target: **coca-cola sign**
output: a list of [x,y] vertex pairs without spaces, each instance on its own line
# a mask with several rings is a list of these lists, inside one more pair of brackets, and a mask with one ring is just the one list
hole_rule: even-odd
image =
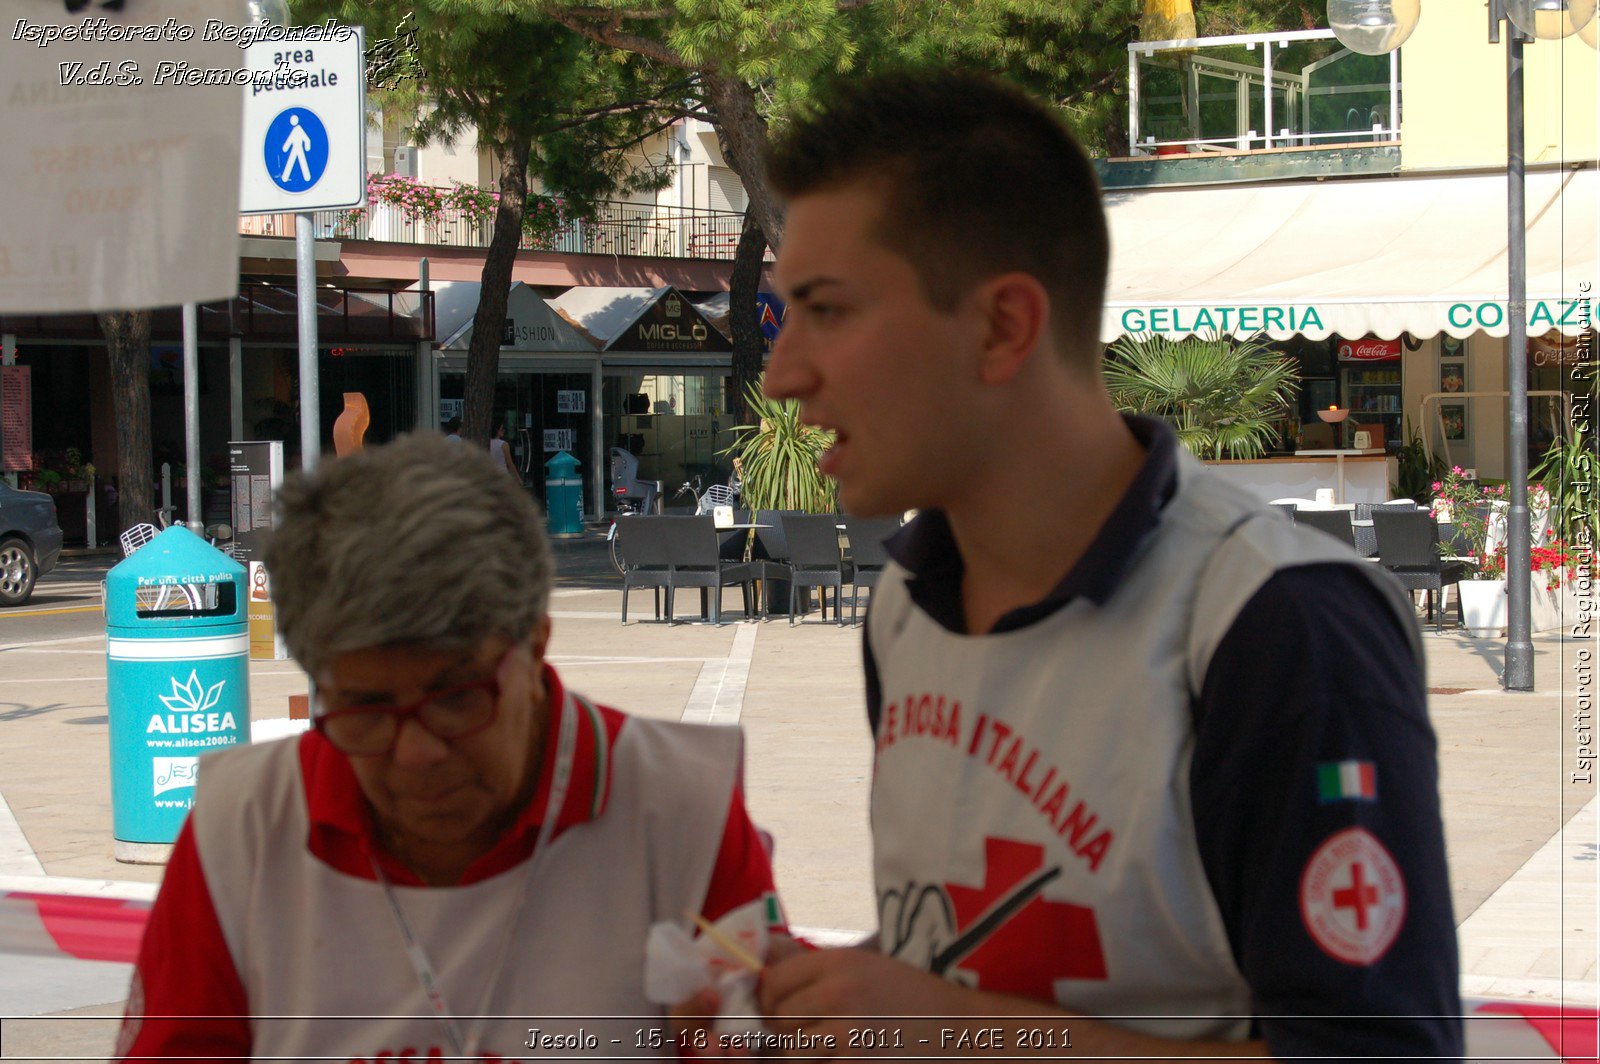
[[1357,340],[1340,340],[1337,349],[1338,361],[1358,361],[1362,362],[1391,360],[1400,358],[1403,343],[1397,338],[1392,340],[1367,339]]

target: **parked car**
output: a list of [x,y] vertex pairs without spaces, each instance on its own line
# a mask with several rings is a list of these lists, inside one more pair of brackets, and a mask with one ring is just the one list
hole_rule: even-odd
[[18,606],[28,601],[39,576],[54,569],[60,557],[63,539],[53,497],[46,493],[13,489],[0,481],[0,607]]

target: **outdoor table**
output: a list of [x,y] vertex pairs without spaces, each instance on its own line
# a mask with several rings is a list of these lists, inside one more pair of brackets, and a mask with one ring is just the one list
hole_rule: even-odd
[[1295,457],[1334,457],[1336,468],[1336,480],[1335,497],[1338,502],[1343,502],[1345,493],[1345,475],[1344,464],[1346,456],[1377,456],[1386,454],[1384,448],[1370,448],[1368,449],[1316,449],[1295,451]]

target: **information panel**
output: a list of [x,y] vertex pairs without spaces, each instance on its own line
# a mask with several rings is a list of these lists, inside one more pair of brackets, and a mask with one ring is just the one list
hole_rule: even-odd
[[0,471],[15,472],[30,470],[33,462],[32,443],[31,366],[0,366]]
[[281,660],[288,656],[277,630],[268,574],[260,558],[273,523],[273,496],[283,480],[283,444],[279,441],[233,441],[228,444],[232,487],[232,518],[236,559],[247,568],[248,604],[248,626],[251,660]]

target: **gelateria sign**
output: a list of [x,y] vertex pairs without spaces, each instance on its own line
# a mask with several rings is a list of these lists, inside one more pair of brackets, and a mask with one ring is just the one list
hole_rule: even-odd
[[[1459,336],[1481,331],[1503,336],[1508,324],[1505,300],[1371,302],[1331,303],[1146,306],[1109,307],[1108,319],[1117,321],[1121,333],[1139,335],[1162,334],[1247,336],[1263,332],[1280,337],[1298,333],[1318,337],[1334,333],[1351,336],[1409,333],[1415,336],[1432,336],[1443,330]],[[1589,297],[1528,300],[1527,329],[1531,336],[1555,329],[1572,336],[1592,326],[1593,316]]]
[[1245,305],[1241,306],[1190,306],[1127,308],[1121,313],[1121,328],[1128,333],[1218,333],[1247,334],[1263,331],[1323,331],[1327,328],[1316,305]]

